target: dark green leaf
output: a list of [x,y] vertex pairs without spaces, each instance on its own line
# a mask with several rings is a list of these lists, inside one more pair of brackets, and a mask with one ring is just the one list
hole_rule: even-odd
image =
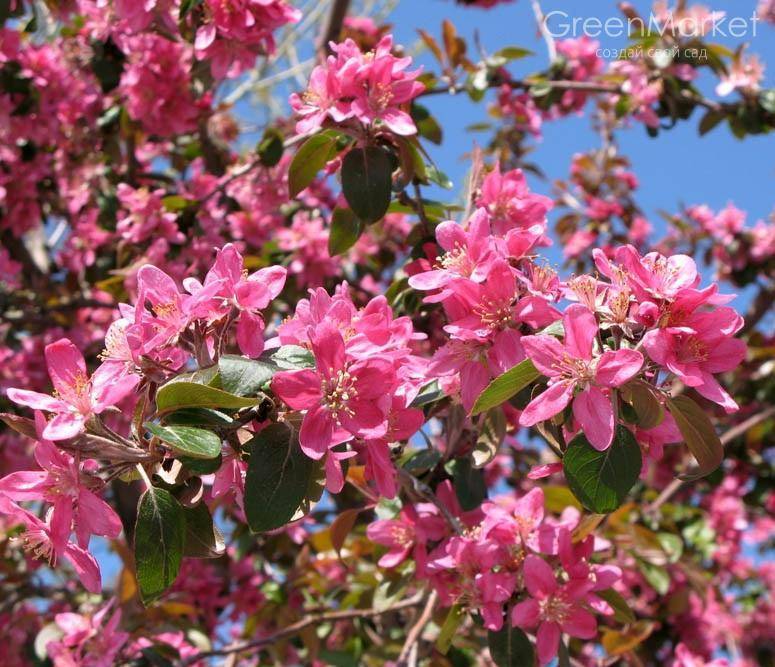
[[708,133],[726,118],[726,114],[720,111],[713,110],[709,110],[703,117],[699,125],[699,134],[703,136]]
[[472,409],[471,414],[476,415],[501,405],[537,379],[541,375],[530,359],[526,359],[521,362],[503,374],[493,380],[478,397]]
[[264,532],[284,526],[294,517],[307,496],[315,463],[301,451],[297,438],[286,425],[277,423],[270,425],[254,436],[248,445],[250,449],[250,459],[245,484],[245,511],[249,526],[253,532]]
[[311,137],[304,142],[294,156],[289,168],[289,195],[294,197],[311,184],[319,171],[323,169],[328,162],[335,157],[338,151],[337,145],[339,134],[330,130],[326,130]]
[[775,89],[767,89],[760,92],[759,97],[759,102],[762,108],[766,111],[770,113],[775,114]]
[[723,459],[723,446],[707,414],[691,399],[682,395],[667,400],[667,406],[676,423],[688,448],[698,463],[698,469],[684,478],[688,479],[694,479],[705,476],[719,467]]
[[532,667],[535,663],[534,647],[524,632],[519,628],[509,627],[509,623],[505,623],[503,628],[498,632],[488,631],[488,646],[492,660],[499,667]]
[[178,453],[194,458],[207,459],[215,458],[220,454],[222,445],[220,436],[208,430],[194,427],[179,425],[172,425],[164,426],[146,421],[144,426],[151,433],[166,443]]
[[242,356],[234,355],[222,355],[219,360],[218,365],[220,373],[221,388],[229,393],[245,397],[255,397],[259,395],[263,386],[270,381],[276,369],[274,366],[262,361],[250,359]]
[[201,459],[185,456],[178,457],[178,459],[185,468],[196,475],[204,475],[211,474],[219,470],[222,464],[222,454],[219,455],[211,459]]
[[474,467],[470,458],[466,457],[453,460],[447,464],[446,468],[452,475],[456,496],[463,510],[468,511],[478,508],[487,497],[487,487],[484,476],[484,471]]
[[568,485],[576,497],[588,510],[600,514],[610,513],[622,504],[631,488],[638,480],[642,463],[642,457],[640,447],[631,432],[626,427],[619,425],[610,448],[603,451],[595,450],[582,432],[572,440],[564,456],[563,465]]
[[186,530],[183,555],[187,557],[200,558],[215,558],[221,556],[225,551],[225,544],[223,536],[220,531],[214,524],[209,510],[206,504],[203,502],[193,508],[185,509]]
[[390,203],[391,195],[393,165],[389,154],[385,149],[375,146],[369,146],[364,148],[354,148],[348,152],[342,163],[341,176],[344,196],[353,212],[365,223],[372,223],[381,219],[385,214]]
[[272,167],[278,164],[282,157],[284,150],[284,140],[283,135],[278,129],[269,127],[265,132],[256,149],[261,164],[267,167]]
[[357,241],[362,231],[362,224],[352,210],[345,208],[338,207],[333,210],[329,234],[328,245],[329,255],[333,257],[342,254],[351,248]]
[[428,109],[422,105],[413,102],[411,109],[411,115],[418,129],[419,134],[433,143],[439,145],[442,143],[443,135],[442,129],[435,118],[431,115]]
[[216,410],[204,408],[184,408],[167,414],[164,418],[165,425],[180,425],[201,427],[203,426],[228,427],[233,424],[233,419],[224,413]]
[[412,408],[420,407],[436,401],[446,396],[439,386],[437,381],[435,380],[422,388],[410,405]]
[[153,487],[144,492],[140,499],[135,529],[134,546],[137,580],[140,596],[144,604],[148,604],[159,598],[172,584],[177,576],[181,562],[185,540],[185,517],[183,509],[176,499],[166,490]]
[[441,453],[435,449],[424,449],[416,452],[411,452],[403,464],[402,467],[408,471],[414,473],[427,471],[435,467],[441,460]]

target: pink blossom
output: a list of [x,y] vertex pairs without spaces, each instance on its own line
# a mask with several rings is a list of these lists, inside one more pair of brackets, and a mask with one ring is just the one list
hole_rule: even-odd
[[736,368],[745,357],[747,348],[745,342],[732,337],[743,327],[743,320],[732,308],[724,307],[711,311],[696,312],[678,325],[648,331],[644,337],[643,346],[651,359],[673,373],[687,385],[694,388],[707,399],[719,404],[728,412],[737,411],[738,405],[712,375]]
[[[79,464],[75,458],[59,449],[46,439],[40,438],[35,447],[35,458],[42,471],[16,471],[0,479],[0,493],[15,501],[43,500],[52,504],[50,522],[52,538],[62,548],[70,537],[71,524],[74,523],[78,544],[84,548],[88,547],[90,535],[94,534],[117,538],[123,525],[115,512],[95,491],[102,486],[101,480],[93,474],[97,462],[89,461]],[[38,431],[42,432],[46,422],[41,413],[36,412],[35,418]]]
[[55,566],[60,557],[68,561],[73,567],[85,588],[92,593],[100,593],[101,587],[99,566],[94,558],[87,550],[56,535],[51,524],[51,512],[49,511],[45,521],[28,511],[18,506],[5,496],[0,493],[0,513],[9,517],[11,521],[20,523],[26,527],[20,538],[26,550],[30,551],[34,557],[45,559],[51,566]]
[[497,257],[493,239],[490,235],[490,226],[488,216],[484,209],[479,209],[470,219],[467,231],[453,221],[442,222],[436,229],[436,236],[438,243],[445,252],[438,260],[438,268],[411,276],[409,280],[410,286],[421,291],[441,289],[440,293],[425,297],[425,301],[430,302],[440,301],[454,293],[451,283],[457,279],[464,278],[477,282],[484,281]]
[[294,410],[306,410],[299,436],[302,450],[313,459],[321,459],[331,446],[349,440],[354,436],[377,440],[387,432],[387,408],[385,404],[394,374],[392,364],[385,358],[376,357],[365,360],[356,360],[347,354],[341,333],[332,326],[324,324],[311,334],[312,347],[317,368],[278,372],[272,379],[272,390]]
[[[636,375],[644,364],[641,352],[629,349],[607,350],[594,355],[593,349],[598,330],[594,314],[583,306],[575,304],[568,307],[563,317],[565,336],[564,343],[549,335],[528,336],[521,339],[527,355],[541,372],[549,378],[549,387],[529,403],[520,417],[520,424],[527,427],[548,419],[561,412],[572,400],[574,414],[590,443],[599,450],[606,450],[611,444],[615,427],[614,411],[610,399],[602,389],[620,386]],[[575,389],[582,390],[574,399]]]
[[[285,268],[276,266],[261,269],[247,276],[242,256],[233,244],[227,244],[217,252],[215,263],[206,276],[203,286],[195,278],[190,278],[185,281],[185,286],[194,296],[190,305],[191,309],[201,316],[217,319],[227,314],[232,307],[237,310],[236,339],[241,351],[249,357],[257,357],[263,352],[264,344],[263,338],[264,322],[258,311],[264,309],[282,291],[287,273]],[[215,282],[220,286],[216,293],[212,295],[212,286]]]
[[418,570],[423,568],[426,557],[426,545],[428,541],[441,539],[446,534],[446,526],[443,518],[439,516],[437,508],[433,505],[421,502],[415,506],[407,505],[401,511],[398,518],[377,520],[367,527],[367,536],[371,541],[390,548],[379,560],[380,567],[392,568],[400,564],[414,551],[413,559],[417,562]]
[[198,59],[210,59],[213,76],[217,79],[236,77],[253,66],[257,55],[274,53],[275,47],[273,32],[286,25],[300,21],[301,12],[283,0],[204,0],[206,21],[198,30],[195,37],[195,50]]
[[45,354],[49,375],[56,391],[56,397],[29,390],[13,388],[8,390],[8,397],[14,402],[38,410],[56,413],[54,419],[47,424],[42,432],[42,437],[51,440],[60,440],[73,438],[83,431],[86,423],[92,416],[117,403],[135,387],[140,378],[130,374],[117,382],[110,372],[99,369],[89,378],[83,356],[69,339],[61,339],[45,347]]
[[536,644],[539,663],[543,665],[548,664],[557,653],[562,632],[581,639],[593,639],[597,632],[597,621],[584,607],[591,585],[586,582],[572,581],[562,586],[558,585],[551,567],[541,558],[531,554],[524,561],[524,580],[530,597],[514,606],[511,613],[511,622],[515,626],[529,630],[538,626]]
[[405,71],[411,64],[411,58],[396,58],[392,53],[392,36],[384,36],[373,51],[365,55],[353,40],[349,39],[340,44],[330,44],[334,54],[328,57],[324,65],[317,66],[311,75],[309,87],[302,95],[295,94],[290,97],[291,106],[302,119],[297,123],[296,130],[299,134],[311,133],[320,128],[328,117],[336,123],[341,123],[350,118],[356,118],[366,126],[383,125],[398,135],[411,135],[417,133],[414,121],[402,107],[416,97],[424,90],[424,86],[416,80],[421,70]]
[[71,612],[58,613],[55,617],[56,625],[62,633],[61,638],[46,643],[46,651],[53,661],[55,667],[109,667],[115,664],[116,657],[129,638],[129,634],[118,630],[121,619],[121,610],[117,609],[110,617],[105,620],[113,605],[108,603],[90,617]]
[[553,207],[553,201],[548,197],[530,192],[522,170],[512,170],[502,175],[497,163],[495,169],[486,176],[481,187],[481,194],[475,205],[485,208],[489,214],[493,232],[504,237],[510,230],[518,230],[523,234],[529,234],[533,237],[531,246],[525,248],[524,253],[536,244],[546,245],[547,241],[544,237],[546,230],[546,215]]
[[735,57],[727,73],[722,73],[720,81],[716,88],[716,93],[723,97],[729,95],[735,90],[739,90],[745,93],[754,93],[760,90],[760,84],[764,76],[764,65],[756,55],[748,56],[741,54]]

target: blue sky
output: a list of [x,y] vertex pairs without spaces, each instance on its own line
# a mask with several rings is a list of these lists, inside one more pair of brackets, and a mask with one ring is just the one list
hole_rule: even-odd
[[[772,159],[775,147],[773,136],[748,137],[742,141],[735,139],[724,125],[704,137],[699,136],[697,127],[701,115],[696,112],[693,118],[651,140],[640,123],[617,133],[621,151],[630,158],[641,183],[636,198],[654,225],[660,228],[657,210],[677,211],[681,204],[706,203],[716,210],[731,201],[748,213],[750,224],[770,214],[775,203],[775,165]],[[448,17],[472,46],[474,33],[478,31],[483,46],[490,54],[507,45],[521,46],[533,50],[535,55],[513,63],[510,68],[515,77],[523,76],[545,68],[548,61],[545,44],[538,33],[529,0],[518,0],[487,10],[459,6],[448,0],[406,0],[400,3],[388,20],[393,24],[396,41],[410,49],[417,44],[417,27],[439,36],[442,18]],[[486,100],[477,104],[469,101],[465,94],[452,97],[438,96],[423,101],[437,118],[445,133],[444,145],[430,149],[434,158],[455,183],[456,191],[464,181],[467,165],[462,156],[477,141],[486,142],[487,133],[469,133],[464,129],[470,124],[486,120]],[[571,117],[544,123],[543,136],[531,158],[543,169],[550,181],[568,176],[571,158],[574,153],[587,151],[599,145],[599,138],[591,129],[587,118]],[[560,1],[542,0],[544,14],[560,9],[572,17],[605,19],[620,15],[613,0]],[[759,22],[756,36],[711,40],[730,46],[749,40],[749,52],[759,54],[761,59],[775,69],[775,28]],[[750,19],[756,4],[755,0],[706,0],[713,9],[726,11],[729,18],[738,16]],[[624,47],[628,40],[622,38],[599,38],[604,48]],[[706,76],[697,84],[708,97],[714,98],[713,84]],[[532,178],[531,185],[536,190],[548,195],[551,183]],[[646,17],[651,3],[637,0],[632,2]],[[434,60],[425,53],[417,60],[434,70]],[[775,73],[766,71],[765,87],[774,87]],[[558,253],[550,252],[550,260],[559,261]]]

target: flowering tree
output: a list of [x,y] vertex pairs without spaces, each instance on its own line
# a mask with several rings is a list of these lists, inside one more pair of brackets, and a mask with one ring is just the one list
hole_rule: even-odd
[[[620,3],[632,31],[629,58],[606,61],[592,38],[554,38],[537,2],[531,3],[550,54],[545,70],[524,73],[525,48],[473,49],[445,19],[437,36],[420,30],[421,47],[435,64],[422,70],[392,38],[379,3],[311,2],[300,8],[285,0],[0,0],[0,376],[4,429],[0,434],[0,636],[5,665],[517,665],[756,666],[773,662],[772,461],[775,428],[772,305],[775,294],[775,222],[747,223],[740,209],[691,205],[669,216],[665,235],[653,228],[636,202],[638,183],[616,141],[619,133],[645,131],[661,140],[677,123],[694,123],[702,135],[722,125],[740,139],[775,129],[775,90],[761,89],[763,66],[755,56],[721,47],[706,37],[723,12],[657,1],[649,20]],[[458,196],[428,149],[445,138],[432,110],[435,98],[465,94],[492,116],[485,147],[472,149],[468,182]],[[544,126],[583,113],[601,134],[600,148],[574,157],[569,178],[540,194],[528,187],[529,151]],[[558,272],[541,257],[553,242],[562,246],[567,265]],[[696,80],[716,78],[716,98],[703,97]],[[775,22],[775,5],[764,0],[758,10],[761,21]],[[487,10],[499,0],[461,1]],[[755,296],[733,302],[736,287]]]

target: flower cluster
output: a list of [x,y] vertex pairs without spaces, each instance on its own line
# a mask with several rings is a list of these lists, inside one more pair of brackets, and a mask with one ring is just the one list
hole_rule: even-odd
[[545,515],[543,492],[537,488],[520,497],[500,496],[471,512],[463,513],[450,485],[441,485],[436,503],[446,508],[449,515],[445,519],[436,504],[426,503],[403,509],[396,518],[377,520],[367,528],[369,539],[389,549],[379,560],[382,567],[397,567],[410,555],[416,564],[415,577],[427,580],[445,606],[459,605],[481,614],[486,628],[499,631],[506,620],[514,626],[537,632],[537,652],[541,665],[548,664],[557,654],[561,634],[591,640],[597,633],[597,623],[591,611],[608,616],[613,615],[613,608],[595,593],[611,588],[622,577],[619,567],[591,564],[595,540],[591,536],[579,541],[573,539],[573,533],[579,522],[578,512],[568,511],[558,520]]
[[425,336],[414,331],[411,321],[405,317],[395,318],[385,297],[376,297],[359,309],[353,304],[345,284],[331,297],[322,289],[311,291],[309,299],[300,300],[294,316],[279,327],[277,336],[283,345],[298,345],[311,349],[315,363],[314,368],[278,372],[272,380],[272,389],[280,399],[292,409],[305,411],[299,435],[300,446],[306,455],[317,460],[325,457],[327,489],[339,493],[344,483],[340,461],[355,455],[356,451],[344,451],[336,446],[355,440],[362,444],[367,463],[367,476],[374,480],[381,494],[392,498],[396,492],[395,469],[391,459],[389,443],[405,440],[418,431],[425,419],[422,411],[409,407],[424,382],[423,361],[412,353],[412,344]]
[[258,54],[273,54],[275,47],[273,32],[286,25],[296,23],[301,19],[301,12],[284,0],[244,0],[235,3],[228,0],[205,0],[204,5],[205,20],[196,32],[195,47],[197,59],[209,59],[213,76],[219,79],[225,77],[234,78],[253,65]]
[[411,58],[398,58],[392,54],[393,43],[391,36],[385,36],[379,42],[373,52],[363,53],[355,42],[349,39],[342,43],[330,45],[334,54],[328,57],[325,64],[317,66],[312,72],[307,90],[300,95],[292,94],[290,101],[292,108],[301,118],[295,126],[298,134],[309,134],[322,127],[325,121],[329,120],[341,126],[352,119],[367,127],[378,128],[382,125],[395,134],[404,136],[415,134],[417,130],[413,120],[403,107],[423,91],[425,87],[416,80],[421,70],[405,71],[411,65]]
[[[639,377],[658,390],[667,390],[674,377],[731,412],[738,407],[713,376],[736,367],[745,356],[745,343],[734,338],[744,322],[731,307],[717,307],[729,299],[718,295],[716,286],[698,290],[700,278],[694,261],[687,256],[666,257],[654,252],[642,257],[632,246],[621,246],[609,256],[599,249],[593,252],[600,278],[584,274],[562,283],[554,272],[531,261],[529,252],[544,239],[546,212],[551,205],[546,199],[529,193],[519,172],[501,175],[497,170],[484,178],[478,209],[463,228],[452,221],[440,224],[435,235],[443,253],[432,263],[423,259],[415,263],[409,285],[428,292],[426,303],[441,303],[448,318],[444,329],[451,340],[434,354],[428,375],[438,377],[448,392],[458,393],[467,411],[491,379],[528,357],[547,380],[547,390],[535,396],[518,419],[526,427],[551,419],[572,403],[574,421],[596,448],[603,450],[611,444],[618,414],[616,389]],[[540,331],[562,318],[562,342],[553,334]],[[575,302],[561,315],[555,306],[562,297]]]

